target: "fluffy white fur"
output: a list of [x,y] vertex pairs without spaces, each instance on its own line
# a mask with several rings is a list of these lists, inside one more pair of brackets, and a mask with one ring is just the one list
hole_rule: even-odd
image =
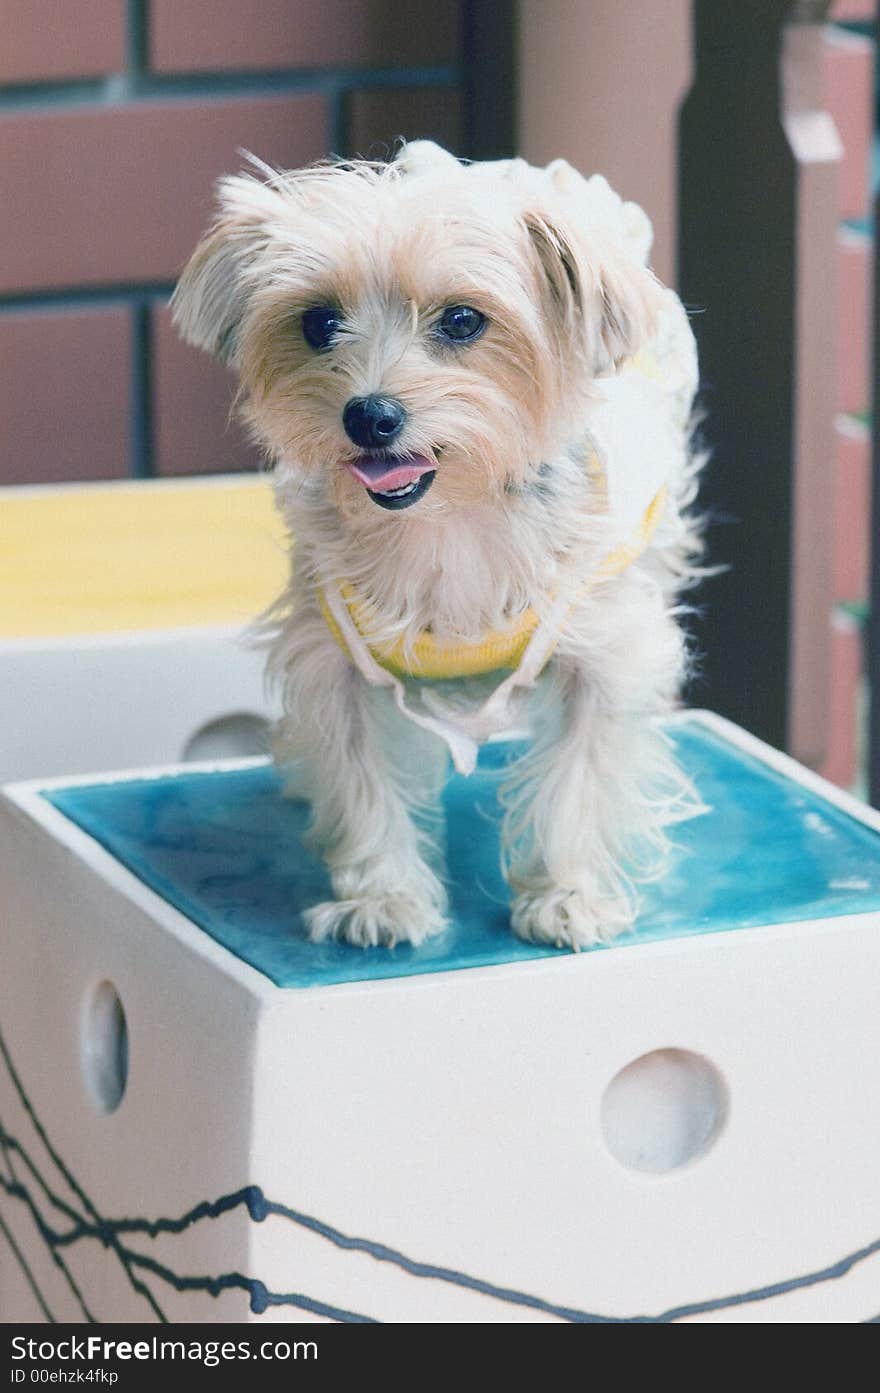
[[[530,604],[543,614],[562,590],[572,603],[553,658],[511,723],[531,725],[535,742],[502,787],[504,866],[514,894],[513,929],[524,938],[575,949],[612,936],[632,922],[637,884],[661,865],[668,826],[694,807],[658,721],[675,701],[686,659],[675,603],[700,550],[688,509],[696,489],[688,423],[696,381],[692,339],[679,301],[644,269],[651,229],[641,209],[622,203],[602,179],[583,180],[562,161],[538,171],[518,161],[465,167],[437,147],[418,142],[385,167],[359,162],[225,179],[220,186],[220,215],[184,272],[175,296],[177,322],[186,339],[233,363],[241,382],[241,410],[274,462],[278,502],[294,539],[290,587],[272,616],[271,671],[283,687],[285,714],[277,734],[277,756],[312,803],[312,839],[329,866],[336,898],[309,911],[310,935],[366,945],[420,942],[445,927],[439,834],[428,839],[412,810],[435,806],[449,764],[444,744],[396,713],[384,692],[370,689],[331,634],[316,601],[319,583],[348,581],[374,605],[373,643],[409,641],[428,628],[442,639],[478,640],[487,630],[504,628]],[[615,535],[586,463],[619,381],[620,446],[613,421],[605,433],[606,448],[641,451],[647,466],[661,451],[670,499],[652,544],[626,571],[598,584],[592,580]],[[413,507],[397,512],[379,509],[345,465],[354,452],[341,416],[348,399],[372,393],[392,395],[405,405],[409,418],[395,452],[436,458],[435,484]],[[485,333],[470,345],[440,345],[433,329],[445,306],[472,305],[488,318]],[[315,353],[302,337],[302,313],[324,303],[341,307],[343,324],[331,350]],[[678,382],[637,385],[628,364],[649,345]],[[443,698],[466,709],[483,701],[487,678],[443,683]]]

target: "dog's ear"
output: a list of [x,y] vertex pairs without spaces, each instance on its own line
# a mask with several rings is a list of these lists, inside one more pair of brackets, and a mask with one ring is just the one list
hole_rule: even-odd
[[524,222],[533,248],[542,269],[555,311],[570,327],[583,311],[583,288],[575,252],[565,231],[558,222],[538,213],[525,213]]
[[614,244],[610,237],[569,227],[562,220],[535,213],[525,215],[525,225],[545,278],[554,312],[566,332],[589,353],[593,373],[598,375],[614,371],[623,361],[637,353],[654,332],[661,288],[651,272]]
[[249,291],[248,276],[268,240],[266,226],[275,194],[266,185],[251,177],[236,176],[222,179],[218,186],[218,215],[212,227],[195,249],[176,286],[171,303],[175,325],[184,339],[224,361],[234,358],[238,326],[244,313]]
[[621,363],[636,354],[653,337],[656,327],[662,287],[648,268],[640,265],[615,246],[606,246],[600,254],[598,275],[602,317],[601,340],[607,359],[605,370],[616,370]]

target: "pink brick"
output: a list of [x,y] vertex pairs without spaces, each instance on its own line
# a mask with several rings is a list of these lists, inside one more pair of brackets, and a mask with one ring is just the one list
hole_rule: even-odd
[[99,76],[123,70],[125,64],[125,0],[0,0],[0,82],[19,83]]
[[866,599],[869,587],[871,504],[871,435],[866,425],[846,418],[838,418],[835,431],[836,451],[834,471],[833,557],[833,597],[836,603],[861,602]]
[[162,475],[180,475],[222,473],[259,468],[261,461],[260,453],[249,444],[242,429],[230,416],[235,383],[232,373],[207,355],[183,343],[172,326],[168,308],[155,309],[152,318],[152,346],[155,473]]
[[326,115],[323,99],[313,94],[252,99],[137,103],[126,107],[16,112],[0,116],[0,167],[4,192],[0,202],[0,293],[83,284],[89,285],[174,279],[210,217],[213,181],[221,174],[242,168],[241,146],[281,166],[298,166],[326,153]]
[[844,149],[840,180],[840,218],[845,219],[861,219],[867,215],[870,201],[870,154],[873,135],[873,105],[874,45],[868,38],[828,27],[825,38],[823,67],[825,103],[835,121]]
[[838,408],[842,413],[861,414],[868,408],[870,399],[870,329],[872,272],[870,239],[858,234],[842,231],[838,240],[839,262],[838,353]]
[[876,0],[835,0],[830,11],[830,19],[835,22],[856,21],[875,21],[877,14],[877,5]]
[[260,4],[243,5],[241,0],[151,0],[150,39],[152,65],[157,72],[219,71],[348,66],[392,67],[456,62],[460,53],[461,0],[373,0],[260,0]]
[[854,620],[843,614],[835,614],[832,619],[830,690],[830,716],[828,750],[825,762],[820,771],[827,779],[841,787],[850,788],[857,778],[858,754],[859,690],[862,666],[862,643],[860,629]]
[[0,484],[16,484],[105,479],[127,475],[129,467],[128,421],[130,364],[130,314],[124,307],[71,312],[6,314],[0,317]]

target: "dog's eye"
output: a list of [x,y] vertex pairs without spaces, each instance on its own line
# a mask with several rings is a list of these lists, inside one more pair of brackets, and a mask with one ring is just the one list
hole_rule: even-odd
[[337,308],[322,306],[306,310],[302,317],[302,332],[307,343],[316,350],[324,350],[328,348],[341,323],[341,315]]
[[486,317],[479,311],[471,307],[457,304],[446,309],[437,324],[436,331],[443,338],[458,343],[474,340],[483,332],[487,322]]

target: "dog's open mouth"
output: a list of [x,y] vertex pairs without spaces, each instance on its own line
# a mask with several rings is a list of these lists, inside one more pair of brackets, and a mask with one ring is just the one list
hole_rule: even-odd
[[397,510],[408,508],[425,496],[433,482],[436,471],[436,460],[427,456],[377,456],[363,455],[347,461],[346,466],[354,477],[364,485],[372,501],[383,508]]

